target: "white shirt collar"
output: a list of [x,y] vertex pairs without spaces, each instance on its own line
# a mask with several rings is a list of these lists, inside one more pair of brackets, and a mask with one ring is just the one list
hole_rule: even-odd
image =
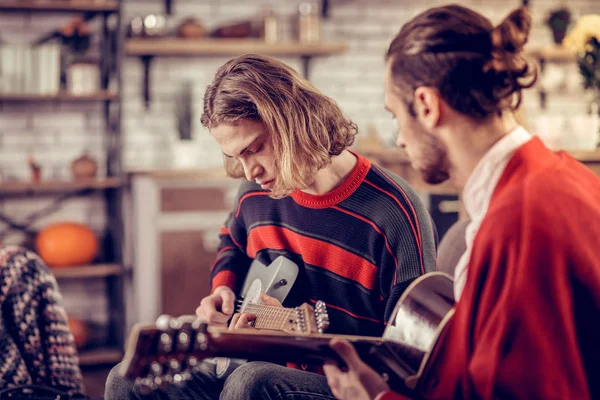
[[515,151],[532,138],[531,134],[521,126],[519,126],[503,137],[489,149],[479,161],[468,179],[463,191],[463,199],[466,211],[472,219],[482,217],[486,212],[493,193],[500,178],[508,162],[513,155]]
[[487,212],[491,198],[496,188],[497,184],[507,165],[517,149],[532,139],[532,135],[526,131],[523,127],[519,126],[499,140],[480,160],[469,177],[463,191],[463,202],[471,220],[465,231],[466,250],[458,262],[454,272],[454,292],[455,300],[458,301],[465,285],[467,274],[467,267],[469,262],[474,240],[480,225]]

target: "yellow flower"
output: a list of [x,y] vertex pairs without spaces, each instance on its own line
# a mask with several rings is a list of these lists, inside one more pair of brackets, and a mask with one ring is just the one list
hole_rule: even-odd
[[562,42],[563,46],[571,49],[579,53],[585,52],[585,47],[587,43],[593,36],[600,41],[600,14],[590,14],[582,16],[578,21],[576,25],[569,33]]

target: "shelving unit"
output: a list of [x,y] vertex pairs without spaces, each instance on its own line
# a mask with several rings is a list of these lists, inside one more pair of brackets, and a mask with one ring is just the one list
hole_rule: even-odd
[[81,95],[73,94],[66,92],[62,92],[50,95],[40,94],[12,94],[0,93],[0,102],[35,102],[58,101],[69,101],[76,102],[83,101],[87,102],[96,101],[115,101],[119,100],[119,95],[108,91],[100,91],[96,93]]
[[82,0],[78,1],[62,0],[3,0],[0,3],[0,11],[29,12],[113,12],[119,12],[119,3],[116,1],[104,0],[106,1]]
[[89,190],[116,189],[122,186],[122,179],[118,177],[109,177],[104,179],[94,180],[66,181],[51,181],[29,182],[23,182],[19,181],[13,182],[0,182],[0,194],[15,194],[24,193],[28,194],[37,193],[59,193],[67,191]]
[[82,367],[92,366],[106,364],[115,364],[121,361],[123,356],[123,352],[117,348],[105,347],[107,348],[98,348],[91,350],[83,350],[79,352],[79,360]]
[[295,56],[305,56],[310,57],[337,54],[344,52],[347,48],[346,44],[338,42],[327,42],[308,44],[297,42],[283,42],[269,43],[256,39],[191,39],[169,38],[158,38],[156,39],[128,39],[126,45],[126,54],[134,56],[216,56],[220,55],[233,56],[248,53],[256,53],[266,55]]
[[[82,350],[80,354],[80,363],[82,367],[105,365],[114,365],[122,359],[125,339],[125,312],[123,286],[126,269],[123,265],[122,253],[123,231],[122,204],[123,190],[126,180],[121,163],[121,106],[120,102],[121,90],[120,66],[122,61],[121,2],[116,0],[0,0],[0,13],[69,13],[82,14],[85,21],[95,18],[100,18],[100,32],[94,33],[100,36],[99,50],[101,57],[100,67],[101,89],[97,92],[84,95],[78,95],[63,91],[49,95],[14,93],[0,93],[0,103],[25,103],[62,102],[70,104],[80,102],[100,102],[105,123],[105,139],[106,170],[98,174],[104,178],[85,180],[48,181],[33,182],[17,181],[0,181],[0,197],[7,201],[16,200],[30,196],[46,196],[51,199],[51,204],[17,221],[0,213],[0,220],[8,224],[10,230],[19,229],[29,234],[35,233],[31,228],[38,219],[53,212],[67,199],[99,192],[103,194],[107,217],[106,230],[99,239],[102,249],[99,264],[64,268],[53,268],[52,271],[61,285],[67,285],[76,280],[104,279],[106,283],[106,290],[108,323],[106,334],[107,340],[96,347]],[[109,23],[109,18],[116,18],[116,24]],[[109,86],[116,87],[116,91],[108,91]],[[51,40],[54,36],[50,35],[43,40]]]
[[[392,168],[410,183],[417,191],[431,195],[457,195],[456,189],[448,182],[436,185],[429,185],[423,182],[419,173],[412,169],[410,161],[405,150],[398,148],[386,148],[368,149],[356,149],[360,154],[387,168]],[[600,173],[600,149],[593,151],[571,150],[566,150],[572,157],[585,164],[591,169]]]
[[96,265],[78,266],[70,267],[52,268],[53,275],[59,280],[63,279],[84,278],[95,278],[111,276],[117,276],[122,273],[122,269],[121,265],[115,264],[94,264]]
[[541,62],[571,62],[575,61],[575,53],[569,49],[561,46],[554,46],[552,47],[533,49],[526,51],[526,55],[536,59]]
[[[533,49],[529,49],[525,51],[525,55],[534,60],[538,63],[540,73],[543,73],[547,63],[559,63],[563,64],[568,63],[574,63],[576,60],[576,56],[575,52],[562,46],[555,46]],[[543,110],[546,106],[547,93],[543,88],[538,90],[539,96],[540,106]]]
[[302,64],[302,73],[308,79],[310,75],[310,62],[312,58],[340,54],[347,50],[347,44],[339,42],[321,42],[317,43],[283,42],[269,43],[256,39],[193,39],[171,38],[133,38],[126,41],[125,50],[127,55],[140,57],[144,70],[144,80],[143,97],[147,106],[150,102],[150,71],[151,63],[154,57],[181,57],[236,56],[248,53],[275,56],[287,56],[300,57]]

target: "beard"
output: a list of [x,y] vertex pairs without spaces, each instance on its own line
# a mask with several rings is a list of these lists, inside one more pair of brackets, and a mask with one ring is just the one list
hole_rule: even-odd
[[425,130],[422,130],[423,150],[419,169],[423,180],[429,184],[438,184],[444,182],[450,178],[450,164],[445,145],[435,136]]
[[444,182],[450,178],[449,172],[438,169],[430,168],[429,169],[421,171],[421,174],[424,181],[429,184],[439,184]]

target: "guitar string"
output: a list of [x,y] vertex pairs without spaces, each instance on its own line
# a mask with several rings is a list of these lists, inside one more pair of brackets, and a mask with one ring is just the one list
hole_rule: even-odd
[[244,311],[256,315],[257,320],[253,327],[260,329],[266,329],[283,330],[288,319],[293,310],[279,307],[261,305],[257,304],[248,304]]

